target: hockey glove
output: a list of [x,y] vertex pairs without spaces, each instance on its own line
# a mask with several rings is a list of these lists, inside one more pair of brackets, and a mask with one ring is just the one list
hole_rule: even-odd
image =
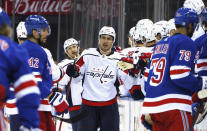
[[56,112],[60,114],[65,113],[69,112],[68,111],[69,106],[67,102],[64,98],[62,94],[59,92],[52,92],[49,96],[49,103],[54,107]]
[[75,64],[69,64],[66,70],[66,73],[68,76],[76,78],[77,77],[80,75],[79,70],[79,66]]
[[135,77],[139,74],[140,70],[135,67],[137,66],[133,64],[133,59],[131,58],[125,57],[121,59],[122,60],[118,62],[118,66],[122,71],[126,71],[127,70],[129,74],[130,75],[134,77]]
[[141,90],[141,86],[139,85],[136,85],[132,86],[132,87],[129,91],[131,95],[134,100],[139,100],[144,98],[145,97]]
[[192,101],[195,102],[200,102],[207,101],[207,89],[202,89],[204,90],[201,90],[197,92],[195,92],[192,96]]
[[146,121],[148,120],[145,119],[145,115],[142,115],[141,117],[141,121],[145,128],[151,131],[152,131],[152,124]]
[[117,63],[119,68],[123,71],[127,70],[132,69],[134,68],[133,61],[133,59],[131,58],[125,57],[123,58]]

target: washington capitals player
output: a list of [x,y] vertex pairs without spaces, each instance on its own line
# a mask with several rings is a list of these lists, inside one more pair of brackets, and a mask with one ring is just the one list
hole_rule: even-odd
[[[54,106],[55,110],[59,113],[61,113],[67,110],[68,109],[68,105],[66,101],[61,97],[63,97],[61,93],[55,91],[51,92],[52,82],[51,70],[47,55],[43,49],[39,44],[47,42],[46,41],[48,36],[49,30],[48,31],[49,27],[47,20],[43,17],[39,15],[31,15],[25,19],[25,25],[27,32],[27,37],[28,39],[20,46],[26,48],[29,53],[29,57],[28,62],[33,74],[35,75],[36,81],[38,81],[38,86],[40,90],[41,94],[41,98],[42,98],[40,106],[38,110],[39,110],[40,120],[40,129],[47,131],[51,131],[55,130],[55,126],[51,116],[51,108],[50,104]],[[48,101],[49,98],[49,103]]]
[[193,10],[189,8],[181,8],[177,10],[175,16],[176,34],[170,37],[165,38],[158,42],[154,48],[154,51],[152,56],[148,78],[145,86],[146,94],[143,105],[142,112],[144,114],[149,113],[152,119],[152,123],[153,131],[161,131],[166,130],[170,131],[179,130],[188,130],[192,120],[191,111],[192,113],[191,106],[192,102],[191,97],[193,93],[201,89],[206,88],[204,80],[202,84],[202,79],[199,79],[194,76],[194,64],[195,58],[197,51],[195,43],[191,39],[192,34],[198,22],[198,17],[197,13]]
[[[82,99],[81,94],[83,89],[82,86],[82,81],[80,81],[76,83],[72,82],[73,80],[73,78],[68,76],[69,75],[64,75],[64,77],[57,83],[57,87],[63,90],[66,90],[66,96],[69,106],[69,111],[70,117],[74,117],[78,114],[80,110],[80,106],[82,103]],[[67,58],[61,61],[58,65],[58,66],[62,67],[65,72],[66,72],[67,66],[70,64],[74,64],[74,60],[78,59],[79,57],[79,55],[78,41],[73,38],[69,38],[71,39],[67,39],[64,43],[64,49],[65,53],[67,56]],[[76,123],[72,123],[72,125],[73,131],[77,131],[78,130],[79,122],[74,122]]]
[[[99,32],[99,43],[98,48],[91,48],[83,51],[82,55],[76,63],[76,65],[80,67],[79,74],[80,72],[80,76],[76,78],[71,82],[75,82],[83,79],[84,74],[83,86],[82,101],[83,105],[83,109],[88,110],[88,116],[80,121],[79,131],[96,131],[99,126],[101,131],[119,131],[119,116],[117,100],[117,91],[115,85],[114,85],[117,79],[122,79],[122,83],[127,87],[131,87],[132,86],[131,82],[127,80],[130,76],[118,69],[117,64],[118,60],[116,54],[119,54],[112,51],[111,49],[115,40],[115,31],[112,27],[104,26]],[[73,72],[74,66],[70,64],[67,69],[67,75],[75,77],[78,76]]]
[[[28,56],[26,50],[17,46],[18,44],[11,41],[9,38],[11,35],[11,23],[9,18],[5,12],[0,8],[0,75],[0,108],[2,108],[2,105],[6,99],[10,97],[11,93],[9,89],[11,83],[13,83],[15,96],[17,100],[16,104],[18,108],[21,122],[22,125],[20,129],[16,129],[16,131],[21,130],[38,130],[39,122],[39,116],[37,110],[38,107],[40,103],[40,92],[35,81],[35,79],[33,75],[32,74],[27,62]],[[0,124],[0,130],[4,131],[5,129],[6,128],[1,126],[2,122]],[[4,119],[0,118],[0,122]]]

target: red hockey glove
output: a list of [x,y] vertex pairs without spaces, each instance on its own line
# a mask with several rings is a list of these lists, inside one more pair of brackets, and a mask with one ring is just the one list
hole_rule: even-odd
[[201,90],[197,92],[195,92],[192,96],[192,101],[195,102],[200,102],[207,101],[207,89],[202,89],[204,90]]
[[[144,127],[149,130],[152,131],[152,121],[150,117],[151,116],[147,114],[147,117],[144,115],[141,116],[141,121]],[[149,118],[148,119],[148,117],[149,117]],[[146,120],[146,118],[147,118],[147,119]]]
[[65,113],[68,111],[69,106],[67,102],[64,98],[62,94],[59,92],[52,92],[49,96],[49,103],[54,107],[56,112],[60,114]]

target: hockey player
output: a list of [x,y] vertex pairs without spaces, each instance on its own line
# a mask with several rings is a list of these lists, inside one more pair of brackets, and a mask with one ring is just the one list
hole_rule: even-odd
[[51,112],[51,108],[50,104],[53,106],[58,113],[62,113],[68,109],[68,105],[66,101],[61,97],[63,97],[61,93],[57,91],[52,91],[51,93],[52,82],[52,78],[51,73],[52,75],[50,64],[48,60],[47,55],[43,49],[40,45],[41,44],[46,42],[49,32],[49,26],[47,20],[43,17],[39,15],[31,15],[26,18],[25,22],[25,26],[27,31],[27,37],[28,39],[20,46],[26,48],[29,53],[29,57],[28,62],[33,74],[34,74],[40,90],[42,101],[41,99],[41,104],[38,110],[39,110],[40,120],[40,124],[39,128],[43,130],[52,131],[56,130],[55,129],[54,121],[52,119]]
[[[183,7],[188,8],[194,9],[197,13],[199,16],[200,14],[205,7],[204,2],[203,4],[203,0],[185,0],[183,6]],[[197,39],[199,37],[205,33],[202,28],[201,25],[201,23],[199,23],[196,28],[193,34],[192,39],[193,40]]]
[[[205,33],[206,34],[204,34],[195,40],[195,42],[197,46],[199,52],[199,56],[197,62],[195,70],[199,77],[200,76],[207,76],[207,69],[206,65],[207,57],[207,47],[206,42],[207,44],[207,38],[206,40],[207,36],[206,32],[207,30],[207,8],[204,8],[201,13],[200,16],[201,26]],[[207,119],[207,117],[205,117],[207,113],[207,111],[206,106],[207,108],[207,103],[202,103],[200,104],[205,104],[205,107],[203,111],[199,116],[196,122],[196,124],[201,123],[205,119],[203,118]],[[193,105],[198,105],[194,103]],[[192,108],[195,109],[195,108],[196,107]],[[206,125],[205,128],[207,127]]]
[[[11,93],[9,89],[11,83],[13,83],[14,87],[13,87],[16,99],[17,99],[16,106],[18,107],[19,113],[20,121],[22,125],[20,128],[16,129],[16,131],[21,130],[25,131],[26,130],[38,130],[39,122],[39,116],[37,110],[38,107],[40,103],[40,92],[35,81],[35,79],[33,75],[32,74],[27,62],[28,56],[26,50],[17,46],[17,43],[15,43],[9,39],[10,38],[12,29],[11,28],[11,23],[9,18],[5,12],[0,8],[0,63],[0,109],[2,109],[2,105],[5,101],[7,99],[11,97]],[[1,119],[0,130],[4,131],[6,127],[2,127],[2,118],[0,118]]]
[[[64,77],[57,83],[57,87],[62,90],[65,90],[66,92],[66,98],[68,102],[69,106],[69,111],[70,117],[74,117],[79,114],[80,107],[82,103],[82,99],[81,94],[83,89],[82,86],[82,81],[81,81],[77,83],[72,82],[72,77],[67,76],[69,75],[64,75]],[[62,67],[65,72],[66,72],[67,66],[70,64],[74,64],[74,60],[78,59],[79,58],[79,54],[78,41],[73,38],[68,38],[64,43],[64,49],[65,53],[67,56],[67,58],[61,61],[58,65],[58,66]],[[78,130],[79,122],[80,121],[73,123],[72,122],[72,127],[73,131],[77,131]]]
[[[83,78],[84,74],[83,88],[82,99],[82,104],[83,102],[82,109],[88,110],[88,116],[80,121],[79,131],[96,131],[99,126],[101,131],[119,131],[119,114],[117,100],[117,91],[115,85],[114,85],[117,79],[122,79],[122,83],[127,87],[131,87],[131,81],[127,80],[129,76],[122,71],[118,69],[117,64],[118,61],[117,56],[118,53],[112,51],[111,49],[115,40],[115,31],[112,27],[104,26],[99,32],[99,41],[98,48],[91,48],[83,51],[82,55],[78,61],[76,62],[76,66],[70,64],[67,68],[67,73],[69,76],[78,77],[74,79],[74,83],[75,82]],[[74,69],[78,70],[77,67],[79,67],[79,71],[74,73]],[[78,73],[80,73],[79,77]]]
[[[4,110],[6,115],[8,115],[10,122],[9,120],[10,124],[10,130],[12,131],[16,131],[21,125],[21,121],[18,119],[20,119],[18,114],[18,110],[16,106],[16,99],[14,95],[13,96],[12,94],[14,94],[13,86],[12,84],[10,88],[11,94],[12,95],[10,97],[6,102]],[[16,29],[17,37],[19,44],[22,44],[27,38],[27,34],[26,29],[24,24],[26,23],[22,21],[21,21],[18,25]]]
[[192,120],[191,111],[192,113],[191,106],[192,102],[191,99],[191,95],[198,90],[206,88],[206,83],[203,79],[199,79],[194,76],[194,64],[196,53],[197,53],[196,46],[190,38],[198,22],[198,17],[197,13],[193,10],[189,8],[179,8],[175,14],[175,24],[177,29],[176,34],[170,37],[165,38],[158,42],[154,48],[153,53],[150,64],[149,72],[147,81],[145,86],[146,94],[143,105],[142,112],[144,114],[149,113],[152,119],[152,123],[153,131],[161,131],[166,130],[170,131],[177,130],[188,130]]

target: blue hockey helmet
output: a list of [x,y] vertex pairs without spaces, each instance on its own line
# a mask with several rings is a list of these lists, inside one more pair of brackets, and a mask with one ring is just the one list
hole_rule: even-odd
[[11,20],[10,19],[4,10],[0,7],[0,27],[4,24],[5,24],[11,27]]
[[41,29],[46,28],[48,28],[49,35],[50,33],[50,27],[47,21],[43,16],[39,15],[31,15],[27,17],[25,21],[25,25],[27,32],[28,35],[31,35],[32,34],[32,30],[37,30],[38,34],[40,34],[41,30]]
[[204,8],[201,13],[200,16],[201,23],[205,22],[207,25],[207,8]]
[[175,25],[180,25],[186,27],[188,27],[189,24],[192,23],[195,30],[197,23],[198,25],[198,16],[195,10],[194,10],[190,8],[186,8],[182,7],[183,8],[180,8],[176,11],[174,19],[175,21]]

